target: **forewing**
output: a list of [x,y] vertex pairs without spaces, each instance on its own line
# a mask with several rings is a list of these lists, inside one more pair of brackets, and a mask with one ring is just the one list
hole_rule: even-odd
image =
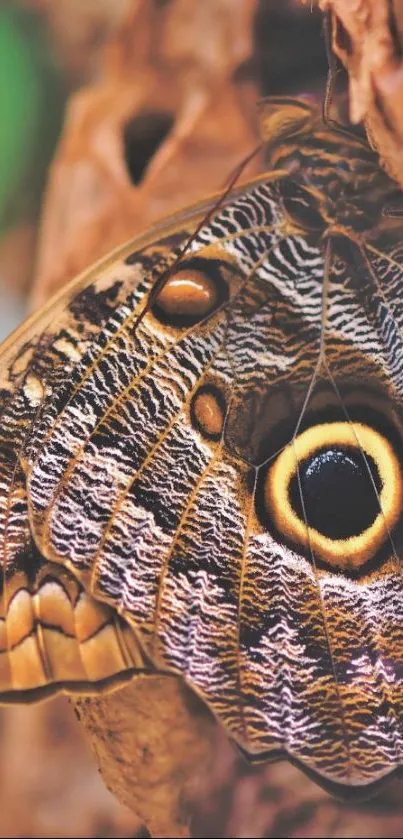
[[55,393],[67,386],[72,371],[123,300],[137,289],[145,271],[156,262],[162,267],[166,253],[170,258],[176,239],[185,241],[189,234],[172,231],[168,244],[153,245],[155,233],[138,240],[140,254],[135,265],[126,264],[125,259],[132,251],[132,246],[124,248],[81,276],[40,312],[32,317],[4,343],[1,359],[2,382],[0,416],[0,475],[1,483],[0,516],[1,583],[0,652],[0,694],[5,701],[30,700],[60,688],[83,692],[100,690],[131,677],[134,670],[144,669],[146,665],[133,630],[107,605],[96,601],[69,570],[48,562],[38,550],[33,540],[29,523],[26,479],[20,463],[34,426],[37,434],[41,433],[41,415],[46,403],[54,404]]

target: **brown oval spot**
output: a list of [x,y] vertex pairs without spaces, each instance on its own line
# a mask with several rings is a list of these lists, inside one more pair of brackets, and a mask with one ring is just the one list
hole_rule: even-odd
[[201,321],[213,312],[227,297],[227,286],[221,277],[218,263],[211,259],[194,258],[182,263],[176,271],[167,280],[156,298],[152,310],[155,317],[166,324],[179,327],[193,325]]
[[158,296],[158,305],[165,310],[167,315],[174,316],[182,315],[203,318],[210,310],[214,308],[217,300],[217,290],[213,281],[199,271],[191,271],[182,270],[168,280]]
[[191,409],[192,424],[199,430],[202,435],[209,439],[214,440],[220,439],[224,425],[225,415],[225,400],[220,390],[212,385],[204,385],[198,390],[193,399]]

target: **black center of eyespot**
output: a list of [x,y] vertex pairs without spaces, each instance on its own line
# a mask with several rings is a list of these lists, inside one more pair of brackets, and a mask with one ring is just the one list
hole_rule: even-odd
[[294,475],[290,482],[289,495],[292,507],[300,519],[304,521],[304,512],[309,526],[331,539],[344,539],[361,534],[372,524],[379,513],[379,503],[374,487],[379,495],[382,485],[377,467],[373,459],[367,454],[365,459],[358,448],[334,446],[321,449],[299,464],[299,474],[304,507],[302,505],[298,479],[298,475]]

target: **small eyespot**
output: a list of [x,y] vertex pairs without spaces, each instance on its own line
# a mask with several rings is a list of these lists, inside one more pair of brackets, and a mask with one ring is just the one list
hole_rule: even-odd
[[226,407],[225,399],[221,391],[214,385],[207,384],[200,387],[194,396],[191,403],[191,418],[192,424],[205,438],[215,441],[219,440],[221,437],[225,419]]
[[165,324],[176,327],[185,327],[194,325],[212,314],[228,297],[228,290],[227,285],[221,276],[218,262],[212,259],[194,258],[181,263],[177,270],[168,278],[158,295],[152,308],[153,315],[160,321]]
[[389,440],[376,430],[362,423],[330,422],[313,426],[304,431],[291,443],[285,447],[266,471],[263,487],[263,504],[265,513],[273,523],[278,533],[294,545],[302,548],[336,569],[357,570],[373,558],[395,527],[401,514],[403,487],[400,462]]

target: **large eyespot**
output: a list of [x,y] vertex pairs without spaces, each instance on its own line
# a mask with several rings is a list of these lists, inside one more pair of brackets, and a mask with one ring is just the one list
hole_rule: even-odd
[[212,314],[228,297],[228,286],[222,276],[220,261],[213,259],[197,257],[182,261],[175,272],[170,275],[159,293],[152,308],[153,315],[162,323],[175,327],[185,327],[194,325]]
[[358,569],[375,555],[395,526],[400,516],[403,497],[401,467],[391,443],[378,431],[362,423],[330,422],[317,425],[304,431],[279,454],[266,473],[263,490],[265,511],[273,522],[278,532],[291,542],[302,547],[336,568],[348,570]]

